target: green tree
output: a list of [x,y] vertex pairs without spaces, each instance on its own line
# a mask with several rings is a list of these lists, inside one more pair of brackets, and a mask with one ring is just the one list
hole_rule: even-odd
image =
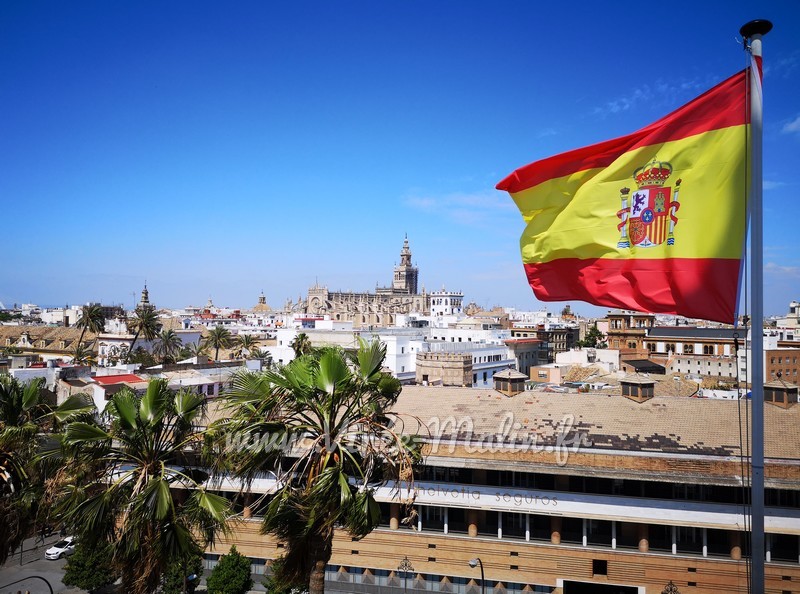
[[244,594],[252,588],[253,582],[251,575],[251,563],[249,558],[238,553],[235,546],[232,546],[228,554],[222,556],[207,580],[208,594]]
[[65,466],[84,467],[94,465],[96,474],[62,499],[62,511],[66,522],[78,531],[79,538],[90,547],[101,541],[112,545],[115,566],[120,570],[124,593],[147,594],[154,591],[161,581],[161,575],[170,564],[213,542],[220,531],[225,531],[231,505],[225,498],[208,492],[195,478],[192,470],[183,467],[183,452],[192,448],[204,438],[198,425],[204,397],[188,391],[171,392],[165,379],[150,380],[145,395],[140,396],[127,388],[113,395],[105,411],[109,421],[108,428],[84,421],[71,421],[66,426],[63,439]]
[[[235,437],[221,441],[232,472],[248,482],[263,471],[277,472],[280,486],[264,512],[262,531],[274,535],[285,544],[285,555],[278,579],[285,584],[308,583],[311,594],[324,592],[324,572],[331,555],[334,530],[338,525],[356,539],[368,535],[380,521],[380,509],[373,495],[374,483],[386,480],[412,481],[413,466],[419,459],[418,449],[392,430],[393,415],[387,412],[402,391],[399,381],[381,370],[386,354],[385,346],[378,342],[370,344],[361,341],[357,352],[350,354],[335,348],[316,349],[276,370],[259,373],[240,372],[227,396],[231,409],[231,415],[214,427],[221,437]],[[284,465],[279,464],[286,448],[275,448],[273,444],[300,438],[304,439],[305,447]],[[258,439],[264,435],[276,437],[278,441]]]
[[72,363],[78,365],[93,365],[96,361],[95,355],[92,346],[86,345],[80,342],[75,347],[72,353]]
[[87,304],[82,307],[81,312],[81,316],[75,324],[75,327],[82,329],[78,342],[78,347],[82,344],[85,332],[88,330],[97,335],[104,330],[105,324],[105,320],[102,309],[99,304]]
[[37,524],[42,525],[48,523],[48,519],[41,517],[49,510],[41,505],[45,484],[45,478],[51,470],[40,459],[40,451],[50,438],[48,432],[60,421],[83,415],[94,408],[90,398],[84,395],[70,396],[63,404],[53,411],[44,401],[43,379],[38,378],[23,384],[11,376],[1,374],[0,379],[0,564],[5,561],[10,553],[28,536],[34,533]]
[[588,329],[584,339],[577,342],[577,346],[584,348],[607,348],[606,342],[604,341],[605,337],[599,330],[595,324],[590,328]]
[[229,330],[221,326],[217,326],[212,329],[206,339],[208,346],[215,349],[215,360],[219,360],[219,350],[229,348],[232,343],[232,336]]
[[130,330],[134,332],[134,337],[128,350],[129,358],[134,352],[134,346],[140,335],[146,340],[153,341],[158,335],[161,326],[156,313],[151,307],[138,307],[134,312],[133,316],[128,320],[128,326]]
[[118,578],[112,562],[113,554],[111,546],[107,543],[100,543],[94,547],[85,545],[79,540],[76,546],[74,554],[69,557],[65,567],[65,573],[62,581],[65,585],[83,589],[92,592],[114,582]]
[[155,340],[153,347],[153,353],[155,357],[160,358],[163,364],[174,362],[181,348],[182,340],[171,328],[167,330],[162,330]]
[[[198,550],[186,557],[175,561],[168,566],[162,577],[161,590],[162,594],[191,594],[199,583],[203,572],[203,561],[202,552]],[[188,580],[189,576],[194,576],[194,579]]]
[[43,402],[42,395],[43,380],[39,378],[24,384],[3,373],[0,377],[0,565],[7,560],[8,556],[30,533],[35,524],[36,508],[41,478],[34,463],[40,442],[39,434],[48,419],[49,407]]
[[208,356],[208,345],[205,340],[202,339],[195,342],[190,343],[184,347],[187,356],[186,358]]
[[240,351],[242,356],[248,358],[252,358],[251,354],[257,347],[260,341],[252,335],[248,334],[241,334],[237,336],[237,346]]
[[301,582],[285,582],[283,577],[285,574],[283,567],[285,564],[285,559],[282,555],[271,562],[269,575],[262,580],[262,584],[266,587],[268,594],[307,594],[309,584]]
[[264,363],[264,367],[270,367],[272,364],[272,357],[268,351],[263,349],[256,348],[250,352],[249,359],[261,359]]
[[297,334],[289,346],[294,350],[295,357],[299,357],[302,355],[308,354],[311,352],[312,348],[310,340],[307,334],[300,332],[302,333]]
[[156,366],[157,362],[154,356],[143,348],[139,346],[136,350],[127,354],[126,359],[127,363],[131,364],[138,363],[142,368],[146,368]]

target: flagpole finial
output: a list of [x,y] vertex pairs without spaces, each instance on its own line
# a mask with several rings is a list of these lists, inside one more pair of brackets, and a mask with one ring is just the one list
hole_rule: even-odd
[[755,35],[764,35],[772,31],[773,25],[769,20],[761,19],[756,19],[747,23],[740,28],[740,34],[743,38],[747,39],[751,38]]

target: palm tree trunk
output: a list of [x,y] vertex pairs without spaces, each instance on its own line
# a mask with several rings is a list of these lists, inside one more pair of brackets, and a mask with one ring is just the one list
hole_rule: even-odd
[[331,557],[332,551],[333,532],[327,535],[321,535],[311,541],[311,546],[309,552],[310,569],[309,584],[309,594],[324,594],[325,569],[327,564]]
[[133,352],[133,347],[139,335],[140,331],[141,330],[137,330],[131,343],[126,360],[126,364]]

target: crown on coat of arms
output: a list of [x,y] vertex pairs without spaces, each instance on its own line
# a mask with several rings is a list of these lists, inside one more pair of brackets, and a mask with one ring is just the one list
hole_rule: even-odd
[[672,167],[670,163],[658,161],[654,159],[641,168],[636,169],[633,176],[639,188],[656,186],[659,187],[663,186],[665,182],[672,172]]

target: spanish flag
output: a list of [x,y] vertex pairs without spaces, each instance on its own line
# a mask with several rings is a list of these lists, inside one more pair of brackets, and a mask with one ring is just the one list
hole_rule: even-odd
[[509,192],[527,224],[520,241],[524,269],[535,296],[542,301],[580,300],[597,305],[655,313],[666,313],[731,323],[735,321],[746,226],[746,149],[749,131],[749,107],[746,90],[750,69],[743,70],[670,114],[632,134],[540,160],[516,170],[498,184],[497,189]]

